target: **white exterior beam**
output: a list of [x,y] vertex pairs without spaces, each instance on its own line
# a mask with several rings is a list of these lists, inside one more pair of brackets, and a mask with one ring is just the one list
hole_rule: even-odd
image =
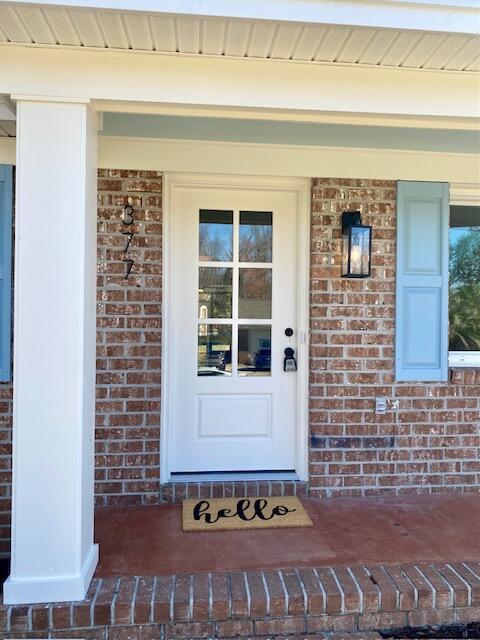
[[[378,28],[393,28],[458,33],[479,33],[479,10],[477,0],[276,0],[243,0],[239,2],[220,0],[135,0],[69,0],[38,0],[34,4],[67,7],[84,7],[100,9],[143,12],[165,14],[259,20],[274,20],[288,23],[293,22],[339,25],[347,25]],[[32,0],[17,0],[16,4],[32,4]]]
[[[246,174],[309,177],[317,176],[326,177],[338,176],[356,178],[393,179],[455,182],[480,185],[480,164],[476,155],[469,154],[406,150],[298,145],[241,143],[193,140],[171,140],[100,136],[98,148],[98,167],[124,169],[127,165],[136,169],[178,172],[195,172],[200,165],[204,171],[215,173]],[[0,163],[15,164],[15,139],[0,138]]]
[[13,468],[12,559],[10,576],[4,586],[4,602],[8,604],[78,600],[84,597],[98,560],[98,548],[93,542],[94,424],[95,376],[96,150],[95,116],[87,103],[59,103],[20,100],[18,104],[16,211],[14,353]]
[[473,73],[418,70],[353,65],[296,63],[286,61],[241,59],[113,52],[40,48],[7,45],[0,48],[0,93],[27,94],[75,99],[81,94],[94,100],[128,102],[142,104],[155,103],[260,110],[281,110],[285,113],[336,113],[405,116],[419,118],[428,117],[458,119],[479,117],[478,76]]

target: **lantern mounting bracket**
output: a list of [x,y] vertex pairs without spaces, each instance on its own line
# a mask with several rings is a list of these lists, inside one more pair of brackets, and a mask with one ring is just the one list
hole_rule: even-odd
[[361,225],[361,211],[344,211],[342,214],[342,233],[348,228],[352,226]]

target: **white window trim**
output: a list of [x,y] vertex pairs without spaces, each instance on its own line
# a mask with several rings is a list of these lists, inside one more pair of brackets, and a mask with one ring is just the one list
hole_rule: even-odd
[[457,368],[480,367],[480,351],[449,351],[449,367],[453,368]]
[[[454,205],[465,206],[480,206],[480,185],[476,184],[462,183],[452,183],[450,186],[450,206]],[[448,364],[450,368],[480,368],[480,351],[449,351]]]

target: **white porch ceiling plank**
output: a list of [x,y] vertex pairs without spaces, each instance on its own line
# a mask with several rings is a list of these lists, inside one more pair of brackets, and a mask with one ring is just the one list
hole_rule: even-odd
[[270,56],[277,59],[289,59],[293,52],[298,39],[301,33],[301,27],[298,25],[290,25],[283,24],[279,25],[274,38],[271,49]]
[[449,70],[463,70],[469,66],[474,58],[478,55],[479,49],[479,42],[478,38],[473,38],[463,47],[445,64],[444,69]]
[[351,33],[336,57],[337,61],[342,62],[353,63],[357,62],[361,55],[368,47],[375,34],[374,30],[353,29]]
[[81,40],[81,44],[86,47],[95,47],[100,48],[105,47],[105,42],[93,13],[80,9],[76,10],[71,10],[72,22]]
[[31,43],[32,39],[26,29],[22,24],[15,13],[13,8],[0,4],[0,21],[1,29],[10,42],[27,43]]
[[152,32],[154,48],[158,51],[167,51],[174,52],[178,50],[176,39],[174,19],[169,17],[150,17],[150,25]]
[[225,43],[225,54],[228,56],[245,56],[249,37],[252,27],[251,23],[244,21],[229,20],[227,24]]
[[326,27],[320,26],[309,26],[305,26],[299,40],[296,45],[292,56],[294,60],[310,61],[314,59],[316,53],[319,46],[326,34],[328,30]]
[[480,54],[476,56],[476,57],[466,68],[467,71],[476,71],[476,72],[480,71]]
[[202,21],[202,29],[201,52],[208,55],[222,55],[224,52],[224,48],[226,24],[224,20],[207,19]]
[[391,45],[397,36],[397,32],[385,30],[377,30],[373,38],[368,44],[367,48],[362,52],[358,60],[359,63],[364,64],[370,64],[374,65],[378,64],[385,52]]
[[122,23],[121,15],[119,13],[109,12],[98,12],[97,15],[98,22],[103,34],[106,43],[109,48],[122,49],[128,49],[129,45],[126,33]]
[[400,65],[402,66],[416,68],[422,68],[426,60],[434,54],[437,49],[443,44],[444,44],[447,38],[444,34],[424,34],[420,39],[418,43],[410,52]]
[[129,41],[133,49],[138,50],[144,50],[149,51],[153,50],[153,43],[148,19],[145,15],[139,14],[129,14],[124,17],[124,22],[127,32]]
[[40,8],[27,6],[20,6],[15,9],[19,18],[25,27],[34,43],[49,44],[55,44],[56,41],[43,16]]
[[[453,33],[478,33],[479,8],[478,0],[300,0],[242,0],[237,2],[222,0],[139,0],[122,0],[121,5],[123,11],[142,11],[172,15],[184,15],[222,18],[227,19],[272,20],[278,21],[311,24],[329,24],[343,26],[355,25],[374,28],[396,28],[402,30],[412,29]],[[119,0],[82,0],[82,5],[100,10],[113,10],[119,8]],[[36,4],[43,5],[53,4],[69,7],[77,5],[79,0],[36,0]],[[32,0],[16,0],[17,4],[29,4]]]
[[189,17],[179,17],[175,19],[176,31],[179,51],[186,53],[194,53],[198,54],[200,51],[200,25],[197,19]]
[[43,9],[43,13],[53,32],[58,43],[60,43],[71,46],[79,46],[81,42],[69,18],[68,14],[65,10],[52,7],[47,7]]
[[[450,59],[465,46],[468,44],[471,38],[467,36],[456,35],[446,36],[444,41],[423,64],[424,67],[431,69],[443,69]],[[480,43],[478,43],[479,49],[480,51]]]
[[42,45],[77,46],[217,56],[226,56],[326,62],[355,63],[370,65],[474,71],[476,67],[473,61],[480,47],[480,37],[453,33],[412,30],[380,29],[359,26],[349,27],[338,25],[300,23],[261,20],[183,15],[172,16],[151,11],[147,13],[91,8],[44,6],[40,8],[21,3],[4,3],[0,0],[0,42],[31,43]]
[[345,43],[351,32],[351,29],[335,28],[330,28],[315,55],[315,60],[320,61],[329,62],[334,61]]
[[418,43],[419,39],[422,37],[420,33],[399,32],[396,39],[382,57],[379,64],[389,66],[399,66]]
[[264,58],[268,57],[274,39],[277,26],[275,24],[267,23],[254,23],[247,50],[247,56],[255,58]]

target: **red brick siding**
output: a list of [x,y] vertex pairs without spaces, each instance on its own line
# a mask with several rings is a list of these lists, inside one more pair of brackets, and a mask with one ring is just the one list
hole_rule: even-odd
[[[394,383],[395,242],[396,232],[396,185],[394,181],[350,179],[317,179],[312,183],[311,260],[310,471],[311,495],[370,495],[395,492],[479,491],[480,371],[454,371],[449,384],[411,383]],[[341,212],[345,210],[361,210],[364,223],[373,225],[372,278],[359,280],[340,278],[341,238]],[[375,398],[380,396],[389,398],[388,412],[383,415],[374,414]]]
[[[480,371],[453,371],[451,384],[394,384],[393,372],[395,259],[395,182],[378,180],[314,179],[312,187],[311,300],[310,470],[312,495],[353,495],[395,492],[478,491],[480,486],[479,429]],[[98,504],[146,503],[172,499],[172,485],[166,485],[160,493],[159,471],[161,318],[161,204],[162,174],[158,172],[99,170],[98,199],[98,334],[96,454],[96,495]],[[361,210],[366,222],[373,225],[373,277],[363,280],[340,279],[340,219],[342,210]],[[0,555],[9,551],[12,385],[4,384],[0,386]],[[136,222],[130,229],[135,234],[127,256],[135,260],[129,280],[124,281],[126,235],[121,215],[127,197],[132,196]],[[237,493],[228,485],[179,486],[177,494],[214,495]],[[374,399],[379,395],[390,399],[388,412],[383,416],[374,414]],[[270,487],[271,493],[291,493],[296,490],[287,483]],[[245,487],[252,495],[266,490],[262,484]],[[392,410],[397,400],[399,411]]]
[[[161,317],[161,285],[162,173],[153,171],[113,170],[101,169],[99,173],[98,188],[98,248],[97,375],[96,456],[96,495],[98,504],[131,504],[158,501],[159,489],[160,401]],[[122,211],[130,196],[134,210],[134,224],[127,226],[122,222]],[[125,281],[126,267],[125,258],[135,260],[130,275]],[[124,251],[128,238],[123,233],[128,231],[134,233],[128,252]]]

